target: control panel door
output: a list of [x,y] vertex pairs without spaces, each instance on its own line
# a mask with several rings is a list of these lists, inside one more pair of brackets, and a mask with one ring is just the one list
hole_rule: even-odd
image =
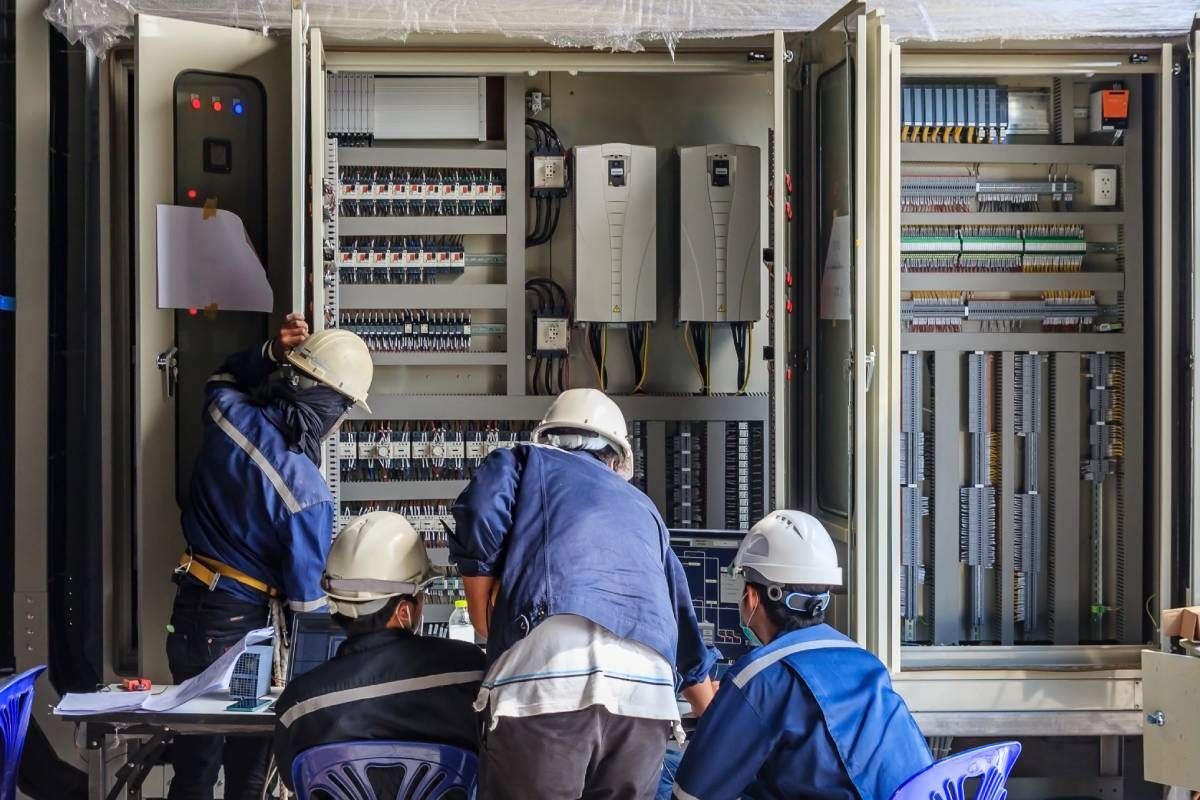
[[204,386],[207,377],[228,353],[261,342],[269,329],[267,314],[210,308],[158,308],[158,205],[177,205],[203,207],[206,222],[216,221],[219,212],[235,212],[272,288],[277,312],[284,313],[291,286],[290,229],[289,55],[286,40],[266,37],[262,33],[141,14],[138,18],[135,62],[135,190],[137,333],[133,356],[136,364],[135,441],[136,501],[135,548],[139,673],[160,682],[168,678],[164,648],[173,592],[170,576],[184,546],[178,522],[191,468],[199,447]]
[[1200,657],[1193,655],[1181,655],[1145,650],[1142,655],[1144,721],[1143,725],[1144,777],[1148,781],[1200,792],[1200,760],[1195,756],[1200,750],[1200,717],[1194,712],[1200,705]]

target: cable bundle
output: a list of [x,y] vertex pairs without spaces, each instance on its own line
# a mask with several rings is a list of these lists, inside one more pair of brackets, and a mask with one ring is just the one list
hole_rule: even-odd
[[730,323],[731,332],[737,360],[737,378],[736,385],[738,394],[745,394],[750,378],[749,369],[749,357],[752,346],[752,323],[746,322]]
[[701,394],[711,395],[711,340],[709,323],[699,323],[694,326],[690,322],[686,322],[684,328],[684,341],[701,381]]
[[548,124],[532,118],[527,118],[525,124],[532,132],[534,147],[530,154],[531,167],[528,171],[532,182],[533,175],[532,162],[536,156],[562,156],[564,165],[564,186],[560,188],[538,187],[530,186],[529,193],[534,205],[533,224],[531,231],[526,235],[526,247],[538,246],[549,242],[556,231],[560,215],[562,200],[568,195],[570,184],[569,162],[566,149],[555,130]]
[[537,304],[532,310],[533,324],[530,328],[529,360],[533,368],[528,380],[528,388],[531,394],[557,394],[567,389],[570,382],[570,360],[567,348],[568,343],[564,341],[562,351],[544,352],[538,350],[536,337],[537,319],[544,317],[566,319],[569,328],[572,311],[570,301],[565,290],[554,281],[546,278],[534,277],[525,282],[525,292],[532,292],[537,298]]
[[628,339],[634,367],[635,382],[634,393],[641,393],[648,374],[649,360],[650,325],[645,322],[629,323],[627,330]]

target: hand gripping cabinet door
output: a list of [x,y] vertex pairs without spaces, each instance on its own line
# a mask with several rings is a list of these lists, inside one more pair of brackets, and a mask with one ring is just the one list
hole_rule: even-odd
[[603,144],[577,147],[574,152],[576,233],[575,240],[576,302],[577,320],[584,322],[652,322],[657,318],[656,267],[656,152],[654,148],[627,144]]

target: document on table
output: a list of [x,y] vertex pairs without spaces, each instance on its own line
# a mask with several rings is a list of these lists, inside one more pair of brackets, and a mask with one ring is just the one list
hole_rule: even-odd
[[270,312],[273,308],[273,293],[264,268],[248,237],[241,219],[232,212],[211,208],[186,207],[161,204],[157,206],[157,249],[158,305],[160,309],[201,309]]
[[106,690],[88,693],[69,693],[62,698],[54,710],[54,715],[63,716],[89,715],[107,712],[128,711],[138,710],[151,695],[150,691],[127,692],[120,690],[111,691]]
[[252,631],[220,657],[202,673],[176,686],[172,686],[157,694],[150,692],[103,691],[90,693],[70,693],[64,696],[53,712],[59,716],[79,716],[99,714],[107,712],[160,712],[172,710],[204,694],[228,689],[232,673],[238,659],[245,651],[247,647],[269,639],[273,636],[272,628],[263,628]]
[[250,632],[239,642],[231,648],[200,674],[176,686],[171,687],[161,694],[150,697],[142,705],[142,711],[166,711],[177,707],[197,697],[215,691],[228,689],[232,673],[238,659],[247,647],[271,638],[273,634],[272,628],[262,628]]

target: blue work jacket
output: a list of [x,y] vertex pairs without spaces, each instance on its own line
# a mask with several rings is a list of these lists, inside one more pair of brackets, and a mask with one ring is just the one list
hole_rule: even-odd
[[725,676],[715,698],[700,720],[676,774],[674,797],[678,800],[786,799],[887,800],[905,780],[932,762],[924,739],[903,700],[893,691],[886,669],[878,659],[835,630],[823,624],[785,634],[743,656]]
[[[311,611],[326,604],[320,580],[331,541],[334,508],[332,496],[318,467],[304,454],[291,451],[280,427],[282,417],[276,409],[255,404],[247,392],[264,382],[278,365],[268,357],[268,344],[233,355],[208,379],[202,422],[204,430],[202,446],[193,470],[189,499],[180,519],[184,536],[193,553],[220,561],[279,590],[294,611]],[[214,589],[251,602],[267,602],[264,594],[228,578],[221,578]]]
[[525,444],[495,451],[486,458],[452,508],[457,527],[449,542],[450,558],[464,577],[493,576],[500,586],[489,628],[486,659],[489,666],[547,617],[563,613],[581,616],[621,637],[649,646],[677,669],[680,689],[704,681],[718,654],[705,644],[695,616],[683,569],[670,547],[667,528],[649,498],[591,455]]

